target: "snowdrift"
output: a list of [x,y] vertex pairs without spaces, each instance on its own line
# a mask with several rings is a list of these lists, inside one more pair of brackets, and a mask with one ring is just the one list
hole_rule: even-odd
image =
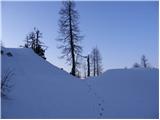
[[[2,48],[3,52],[5,52],[1,55],[2,61],[2,76],[7,70],[11,70],[14,74],[10,79],[9,84],[12,86],[10,90],[7,95],[8,99],[2,97],[2,118],[158,118],[158,69],[129,69],[125,70],[121,69],[117,70],[110,70],[100,76],[96,78],[90,78],[83,80],[76,78],[72,76],[66,72],[54,66],[37,55],[30,49],[24,48]],[[11,52],[13,56],[8,56],[7,53]]]

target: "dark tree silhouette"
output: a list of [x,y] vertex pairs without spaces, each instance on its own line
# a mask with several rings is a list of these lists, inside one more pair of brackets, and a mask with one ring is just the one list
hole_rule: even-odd
[[93,76],[96,76],[96,48],[93,48],[92,52],[91,53],[92,61],[91,59],[92,63],[91,62],[92,65]]
[[147,68],[148,66],[148,62],[147,64],[148,59],[147,61],[146,56],[144,55],[142,55],[141,62],[142,67]]
[[133,68],[140,68],[141,67],[140,64],[136,63],[133,65]]
[[80,31],[78,26],[79,22],[78,23],[79,18],[79,14],[78,13],[76,9],[75,11],[75,3],[72,1],[65,1],[61,3],[63,4],[63,6],[60,11],[59,14],[60,14],[59,25],[59,30],[60,36],[57,40],[61,42],[62,43],[58,48],[62,50],[62,54],[61,58],[66,58],[66,60],[71,66],[72,64],[71,74],[74,76],[76,76],[76,69],[78,61],[75,59],[79,57],[79,54],[81,54],[82,48],[79,44],[82,38],[82,36],[80,36]]
[[90,77],[90,55],[88,55],[87,58],[87,70],[88,68],[87,72],[87,76]]
[[36,54],[37,54],[43,58],[44,59],[46,59],[45,54],[45,50],[47,49],[47,45],[46,47],[42,41],[41,42],[42,34],[37,28],[34,28],[34,31],[30,33],[30,34],[26,36],[26,38],[25,42],[26,42],[24,46],[24,47],[28,48],[32,48]]
[[102,59],[99,51],[97,47],[95,49],[94,47],[91,53],[92,58],[91,62],[92,60],[92,66],[93,76],[99,76],[102,72],[103,71],[102,66]]

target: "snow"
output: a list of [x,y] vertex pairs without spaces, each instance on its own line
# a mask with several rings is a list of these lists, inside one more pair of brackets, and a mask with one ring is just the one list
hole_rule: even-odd
[[[12,85],[10,92],[8,92],[9,99],[2,98],[2,118],[68,118],[158,118],[158,94],[158,69],[120,69],[110,70],[98,77],[93,77],[82,80],[72,76],[66,72],[60,69],[46,61],[42,58],[35,54],[31,49],[23,48],[1,48],[5,52],[2,56],[2,75],[7,69],[11,69],[14,73],[14,77],[13,75],[9,83]],[[10,57],[5,54],[10,51],[14,56]]]
[[159,99],[158,87],[159,83],[158,82],[158,70],[156,69],[144,69],[140,68],[142,69],[120,69],[110,70],[105,73],[101,76],[97,78],[93,79],[92,78],[88,80],[89,83],[92,88],[95,91],[96,95],[95,95],[102,105],[105,110],[105,112],[102,111],[104,119],[105,118],[136,118],[144,118],[142,119],[149,118],[158,118],[159,110],[158,105],[159,107],[158,101],[159,103],[158,97]]

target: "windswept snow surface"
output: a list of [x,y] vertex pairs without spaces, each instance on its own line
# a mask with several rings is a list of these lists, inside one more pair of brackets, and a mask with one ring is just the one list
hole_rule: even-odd
[[[8,98],[2,98],[2,118],[158,118],[159,111],[158,110],[158,69],[124,69],[110,70],[98,77],[94,78],[90,78],[83,80],[76,78],[72,76],[66,72],[54,66],[37,55],[30,49],[24,48],[1,48],[4,52],[2,56],[2,76],[8,69],[13,71],[14,75],[10,79],[9,85],[13,86],[8,93]],[[12,56],[8,57],[5,53],[10,52],[14,55]]]

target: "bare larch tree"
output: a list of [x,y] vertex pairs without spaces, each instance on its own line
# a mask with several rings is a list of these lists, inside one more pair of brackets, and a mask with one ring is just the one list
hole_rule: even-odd
[[94,47],[91,53],[91,62],[92,66],[93,76],[99,76],[102,72],[103,71],[102,66],[102,59],[99,51],[97,47],[95,49]]
[[80,31],[78,26],[79,22],[79,15],[76,9],[75,8],[75,2],[71,1],[64,1],[62,2],[63,6],[60,11],[59,14],[60,14],[59,25],[59,33],[60,35],[58,39],[56,39],[62,43],[58,48],[62,50],[62,54],[61,58],[66,58],[66,60],[71,66],[72,64],[71,74],[74,76],[76,76],[76,69],[78,61],[76,61],[76,60],[81,53],[82,52],[82,48],[79,44],[82,38],[82,36],[80,36]]

